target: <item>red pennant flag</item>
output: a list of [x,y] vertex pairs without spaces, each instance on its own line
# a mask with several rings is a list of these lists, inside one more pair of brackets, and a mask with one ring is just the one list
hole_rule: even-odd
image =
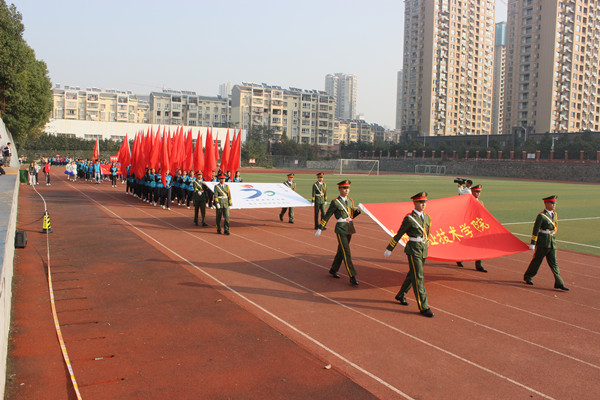
[[193,142],[192,129],[190,128],[186,137],[185,146],[185,157],[183,165],[184,170],[188,171],[192,169],[194,152],[193,146]]
[[166,187],[166,177],[169,170],[170,161],[169,156],[170,156],[169,149],[169,143],[170,141],[168,136],[164,136],[164,130],[163,133],[163,141],[161,161],[161,177],[163,185]]
[[[489,259],[527,251],[529,246],[513,235],[503,226],[471,195],[463,195],[428,201],[425,213],[431,216],[432,224],[429,234],[429,259],[441,261],[468,261]],[[414,210],[413,202],[384,203],[362,204],[358,206],[385,230],[392,237],[402,223],[403,218]],[[405,244],[407,240],[406,234],[400,243]],[[385,248],[384,242],[381,248]]]
[[95,146],[94,146],[92,159],[95,160],[97,160],[99,157],[99,140],[100,139],[96,138]]
[[231,152],[229,158],[229,170],[233,178],[236,172],[238,171],[241,165],[241,130],[239,130],[237,138],[234,131],[234,137],[231,148]]
[[131,155],[128,138],[127,133],[117,155],[117,161],[121,164],[121,168],[123,172],[125,171],[127,167],[131,164]]
[[213,174],[216,167],[216,161],[214,151],[214,147],[213,149],[214,143],[212,137],[212,132],[209,130],[207,130],[207,134],[205,148],[204,153],[205,157],[203,173],[206,180],[212,180]]
[[229,169],[229,162],[231,149],[230,148],[230,144],[229,131],[228,129],[226,139],[223,147],[220,168],[225,174]]
[[204,166],[204,156],[202,144],[202,139],[201,134],[199,129],[196,142],[196,146],[194,156],[194,168],[196,172],[199,171],[203,170]]

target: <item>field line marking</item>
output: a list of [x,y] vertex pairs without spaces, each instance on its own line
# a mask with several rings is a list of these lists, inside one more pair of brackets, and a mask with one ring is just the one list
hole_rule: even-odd
[[[570,221],[589,220],[591,220],[600,219],[600,217],[584,217],[586,218],[581,218],[559,219],[559,222]],[[504,223],[500,223],[504,226],[509,225],[530,224],[534,224],[533,223],[532,221],[529,221],[525,222],[516,222]]]
[[[596,249],[600,249],[600,246],[596,246],[585,244],[572,242],[561,240],[556,239],[556,242],[570,244],[580,246],[588,247]],[[511,232],[513,235],[518,236],[531,237],[531,235],[529,234],[523,234]]]

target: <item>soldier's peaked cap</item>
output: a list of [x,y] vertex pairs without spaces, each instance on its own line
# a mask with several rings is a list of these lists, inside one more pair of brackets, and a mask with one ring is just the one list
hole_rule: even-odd
[[553,196],[549,196],[545,198],[543,198],[544,203],[545,202],[556,203],[557,199],[557,195],[551,195]]
[[471,186],[471,191],[474,192],[480,192],[482,189],[482,185],[477,185],[472,187]]
[[324,173],[322,172],[320,172],[315,175],[318,177],[323,177],[324,175]]
[[414,201],[412,202],[423,201],[427,201],[427,192],[420,192],[411,197],[411,199]]
[[219,173],[217,177],[219,179],[225,179],[226,177],[227,176],[223,173]]
[[343,188],[350,187],[351,183],[351,181],[349,180],[345,180],[340,182],[339,181],[338,186],[339,188]]
[[294,173],[290,173],[286,175],[288,176],[286,177],[292,177],[293,178],[294,177]]

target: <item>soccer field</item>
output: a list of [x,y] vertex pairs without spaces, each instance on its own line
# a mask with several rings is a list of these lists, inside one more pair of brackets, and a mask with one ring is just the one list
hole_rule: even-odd
[[[481,179],[466,177],[473,180],[475,185],[480,184],[484,186],[480,197],[486,208],[512,233],[528,244],[536,214],[544,209],[542,198],[552,195],[558,195],[557,210],[559,218],[557,241],[559,249],[566,249],[584,253],[600,255],[600,184],[579,184],[486,178]],[[338,175],[326,174],[324,180],[328,185],[328,199],[338,196],[337,182],[349,178],[352,182],[350,197],[357,203],[408,202],[411,196],[420,191],[427,191],[431,200],[457,195],[457,184],[453,183],[454,176],[408,175],[383,175],[377,176],[355,175]],[[296,175],[294,179],[297,184],[297,192],[307,199],[311,198],[311,184],[317,180],[314,174],[295,171]],[[244,173],[243,178],[245,182],[284,182],[287,178],[285,173]]]

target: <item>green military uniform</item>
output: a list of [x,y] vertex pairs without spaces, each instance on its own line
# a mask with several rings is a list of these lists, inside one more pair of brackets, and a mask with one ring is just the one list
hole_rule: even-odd
[[[569,290],[564,287],[564,283],[561,277],[557,262],[556,251],[555,235],[558,226],[557,213],[546,209],[539,213],[534,224],[530,245],[535,245],[535,252],[531,261],[524,275],[525,283],[532,284],[532,278],[536,275],[543,260],[546,259],[554,275],[555,283],[555,287],[564,290]],[[555,200],[557,196],[552,196],[543,200]]]
[[[312,189],[312,200],[314,207],[314,215],[315,229],[319,228],[320,217],[322,219],[325,214],[325,204],[327,200],[327,190],[326,183],[317,181],[313,184]],[[321,173],[316,176],[321,177],[324,175]]]
[[428,239],[431,222],[430,215],[424,214],[422,219],[414,210],[411,214],[406,215],[397,233],[387,246],[387,250],[392,251],[395,247],[400,239],[404,234],[408,235],[409,239],[404,250],[408,257],[409,271],[398,293],[397,297],[404,297],[412,285],[418,305],[420,311],[429,309],[426,291],[424,284],[424,274],[423,267],[428,254]]
[[323,230],[331,217],[334,216],[337,220],[335,231],[338,243],[337,251],[330,269],[329,273],[336,277],[342,261],[345,263],[351,282],[356,285],[357,283],[355,278],[356,272],[353,266],[350,249],[349,245],[353,234],[355,232],[352,220],[361,213],[359,209],[355,208],[353,200],[349,198],[345,200],[340,196],[332,201],[324,217],[320,223],[319,229]]
[[[229,207],[232,205],[231,194],[229,186],[223,183],[218,183],[214,188],[214,193],[215,197],[214,201],[217,208],[216,213],[216,221],[217,233],[221,234],[221,219],[224,219],[223,229],[225,234],[229,236]],[[221,179],[221,174],[218,178]]]
[[[287,210],[288,211],[289,209],[288,217],[289,215],[289,223],[293,223],[294,221],[294,211],[292,207],[288,207],[290,208],[282,208],[279,217],[282,222],[283,218]],[[282,183],[290,188],[295,191],[296,189],[296,183],[288,179],[288,180]],[[288,178],[293,178],[295,174],[287,174]]]
[[192,185],[193,189],[193,193],[194,217],[194,221],[195,225],[198,225],[198,211],[200,210],[201,214],[202,226],[207,226],[205,218],[206,218],[206,210],[207,196],[205,191],[208,189],[201,178],[194,180]]

